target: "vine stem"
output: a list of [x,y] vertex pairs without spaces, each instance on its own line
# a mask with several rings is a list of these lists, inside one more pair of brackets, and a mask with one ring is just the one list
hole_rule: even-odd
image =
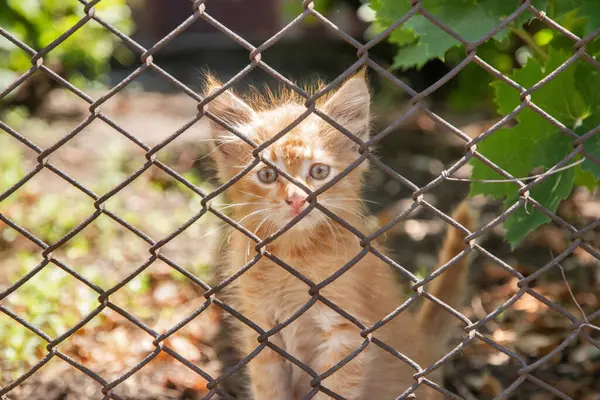
[[538,45],[530,34],[522,28],[515,28],[511,27],[509,30],[521,39],[530,47],[545,61],[548,59],[548,54]]
[[[526,181],[533,180],[546,175],[552,175],[574,167],[584,162],[586,158],[582,158],[577,161],[552,171],[550,173],[546,172],[530,176],[511,179],[479,179],[457,178],[447,176],[447,172],[443,171],[442,175],[445,179],[453,181],[466,182],[491,183],[509,183]],[[446,174],[444,177],[444,173]]]

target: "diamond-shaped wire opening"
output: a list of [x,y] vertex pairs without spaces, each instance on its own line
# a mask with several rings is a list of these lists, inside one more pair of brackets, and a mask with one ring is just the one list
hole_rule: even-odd
[[[6,200],[19,184],[19,182],[26,182],[29,176],[36,173],[36,164],[35,157],[39,154],[37,150],[41,151],[35,144],[31,144],[32,148],[22,144],[15,138],[9,135],[7,132],[14,133],[19,138],[23,137],[19,133],[6,126],[8,131],[0,131],[0,146],[6,150],[6,155],[3,157],[1,165],[4,173],[3,178],[0,182],[0,195],[3,201],[11,202]],[[0,129],[6,128],[1,123]],[[13,196],[13,200],[18,196]]]
[[[119,216],[124,220],[154,238],[162,238],[180,226],[189,218],[201,211],[200,198],[195,192],[174,178],[156,165],[150,165],[146,168],[146,161],[140,158],[141,163],[137,162],[132,166],[134,170],[133,174],[121,175],[120,182],[112,187],[117,187],[124,181],[138,172],[141,166],[144,171],[128,184],[102,202],[106,209]],[[137,216],[138,212],[149,213],[148,218],[141,219]],[[194,179],[194,175],[189,175]]]
[[[65,340],[64,345],[68,346],[73,342],[71,357],[75,362],[88,366],[107,380],[111,388],[119,384],[124,374],[130,376],[143,367],[160,353],[152,344],[152,336],[141,330],[127,318],[128,314],[114,305],[109,303],[107,307],[113,310],[104,308],[100,314],[103,323],[97,329],[89,331],[87,335],[83,332]],[[125,384],[123,388],[119,388],[114,391],[118,393],[127,388],[128,384]],[[110,351],[105,350],[110,347]]]
[[[556,394],[549,385],[537,377],[540,367],[543,373],[543,365],[553,364],[556,357],[560,357],[560,352],[576,338],[577,332],[556,340],[550,338],[549,334],[538,334],[528,331],[518,332],[518,321],[524,317],[515,316],[515,311],[528,314],[533,313],[547,316],[549,313],[540,310],[540,306],[544,308],[543,304],[559,313],[551,313],[559,319],[551,319],[562,326],[561,331],[565,331],[568,325],[577,320],[566,310],[558,307],[556,298],[547,299],[534,289],[527,289],[527,295],[522,288],[516,295],[512,297],[503,305],[478,322],[473,328],[477,329],[481,322],[485,321],[488,326],[496,323],[489,320],[492,315],[498,316],[498,311],[508,309],[502,313],[507,316],[502,317],[502,329],[495,329],[492,336],[485,338],[486,342],[493,345],[508,346],[516,349],[520,353],[525,353],[522,359],[523,371],[519,371],[520,378],[514,384],[522,384],[522,372],[531,372],[534,376],[526,375],[528,380]],[[554,328],[558,327],[553,321],[550,325]],[[531,366],[524,367],[527,361]],[[477,336],[482,340],[482,336]],[[514,325],[514,329],[510,328]]]
[[[9,316],[4,310],[9,309],[2,304],[0,319],[0,329],[3,334],[2,338],[3,346],[6,346],[3,356],[2,374],[0,374],[0,387],[3,387],[15,380],[46,356],[45,346],[47,342],[44,338],[39,336],[20,323]],[[9,312],[14,313],[11,309]]]
[[[82,192],[48,170],[42,169],[26,183],[16,191],[7,197],[0,208],[5,217],[9,218],[26,229],[31,229],[33,234],[50,244],[54,244],[87,219],[94,212],[92,200]],[[11,202],[13,198],[18,201],[11,206]],[[27,206],[28,212],[22,206]],[[42,197],[41,192],[47,193]],[[68,214],[64,211],[68,209]]]
[[82,282],[77,281],[75,277],[53,264],[44,262],[36,264],[40,260],[32,256],[22,261],[42,266],[40,268],[25,268],[31,272],[38,272],[34,275],[28,274],[23,276],[29,278],[21,284],[18,289],[10,293],[3,299],[3,303],[30,324],[45,332],[55,339],[73,329],[83,320],[96,314],[97,302],[97,293]]
[[[493,338],[494,342],[485,336],[483,341],[476,339],[463,350],[465,357],[451,361],[455,369],[448,377],[449,385],[458,394],[464,397],[468,394],[476,398],[492,398],[501,394],[519,379],[517,371],[521,365],[519,360],[513,356],[512,344],[515,339],[513,331],[508,330],[496,329]],[[519,390],[528,385],[519,385]]]
[[91,396],[100,394],[102,387],[106,382],[92,371],[73,361],[70,357],[63,353],[57,351],[57,354],[52,358],[42,367],[41,371],[30,377],[23,383],[10,392],[10,395],[19,398],[32,398],[39,394],[39,386],[48,385],[52,382],[53,393],[60,393],[66,395],[76,395],[81,392],[81,388],[85,388],[86,394]]
[[[71,239],[57,249],[53,250],[52,255],[57,259],[69,264],[75,270],[90,279],[101,280],[98,284],[105,289],[115,284],[136,269],[148,259],[148,250],[151,245],[141,237],[117,222],[112,218],[106,215],[99,215],[98,217]],[[98,253],[103,255],[98,258]]]
[[[53,152],[49,157],[49,161],[81,184],[99,194],[106,192],[119,183],[128,175],[133,173],[138,167],[146,162],[143,151],[137,146],[100,120],[95,119],[73,138]],[[104,171],[103,175],[98,171]]]

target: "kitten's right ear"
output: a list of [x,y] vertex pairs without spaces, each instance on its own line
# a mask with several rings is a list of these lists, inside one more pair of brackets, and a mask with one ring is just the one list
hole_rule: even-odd
[[[220,94],[205,106],[206,110],[213,114],[228,124],[234,126],[243,124],[249,122],[254,118],[256,114],[253,109],[237,96],[229,89]],[[211,95],[222,88],[223,84],[211,75],[207,75],[204,93],[205,96]],[[226,129],[219,124],[213,122],[216,129]]]
[[[226,90],[205,105],[205,109],[231,127],[239,126],[249,122],[256,117],[256,112],[230,90]],[[215,141],[218,151],[211,153],[221,162],[231,160],[232,162],[237,160],[242,157],[244,151],[251,147],[240,139],[227,128],[209,118],[212,137],[217,140]],[[207,73],[204,91],[204,96],[208,96],[222,88],[223,84],[211,75]]]

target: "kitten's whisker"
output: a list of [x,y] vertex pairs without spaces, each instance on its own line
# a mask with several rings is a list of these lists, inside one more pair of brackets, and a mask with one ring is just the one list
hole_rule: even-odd
[[231,233],[235,228],[231,226],[229,226],[229,230],[224,234],[219,247],[219,252],[221,251],[225,242],[229,242],[230,236],[231,238]]
[[[195,159],[194,161],[200,161],[204,159],[209,156],[221,147],[226,144],[234,142],[236,140],[231,140],[223,141],[219,138],[215,139],[212,140],[218,141],[222,141],[223,142],[217,146],[208,153],[201,157]],[[212,139],[207,139],[207,140],[211,140]]]
[[232,227],[224,222],[223,224],[214,229],[209,232],[205,234],[196,240],[200,240],[203,239],[224,228],[225,227]]
[[[270,216],[268,215],[261,220],[253,231],[254,235],[257,235],[257,233],[260,228],[265,221],[269,220]],[[248,261],[248,259],[250,255],[250,239],[249,237],[248,242],[246,254],[246,264]],[[261,240],[264,238],[260,238]]]
[[214,206],[223,206],[216,209],[220,210],[224,210],[229,208],[236,207],[251,205],[259,205],[272,204],[269,202],[245,202],[245,203],[225,204],[211,204]]
[[[254,231],[254,234],[257,235],[260,228],[264,223],[265,222],[270,219],[270,216],[268,215],[261,220],[257,226]],[[265,238],[261,238],[259,239],[263,239]]]
[[[271,210],[270,208],[267,208],[263,209],[257,210],[245,216],[237,222],[238,222],[238,224],[242,225],[244,221],[253,216]],[[228,226],[230,228],[229,230],[221,242],[219,249],[220,251],[224,243],[229,237],[230,233],[236,228],[232,226],[225,224],[224,225],[224,226]]]
[[347,255],[347,251],[346,240],[345,241],[344,236],[340,231],[338,225],[335,221],[333,221],[328,217],[324,214],[321,214],[321,217],[323,217],[325,221],[333,227],[337,233],[344,246],[344,255]]
[[334,228],[342,239],[342,242],[344,246],[344,255],[347,255],[347,250],[346,241],[343,236],[339,229],[338,223],[334,221],[332,222],[331,222]]
[[342,202],[343,203],[329,202],[322,202],[320,203],[326,206],[326,207],[329,206],[333,208],[336,208],[353,213],[353,215],[360,216],[364,219],[366,217],[367,211],[363,208],[359,208],[350,206]]
[[343,206],[342,206],[335,204],[323,202],[321,202],[325,207],[333,209],[338,209],[344,212],[339,212],[337,213],[342,214],[346,213],[350,215],[354,216],[360,219],[363,223],[368,225],[369,224],[369,220],[361,213],[357,210],[351,207]]
[[370,200],[362,199],[358,198],[342,197],[329,197],[327,198],[322,200],[322,201],[331,200],[353,200],[360,203],[369,203],[381,205],[383,203]]
[[263,197],[247,192],[243,191],[243,190],[232,187],[232,189],[244,194],[249,195],[247,196],[255,197],[261,199],[263,199]]
[[220,141],[220,139],[216,138],[209,138],[205,139],[202,139],[194,141],[198,143],[207,142],[211,142]]
[[332,238],[334,242],[335,254],[337,258],[338,253],[338,249],[337,238],[336,234],[332,227],[330,220],[325,216],[323,215],[319,215],[319,220],[323,220],[325,224],[326,227],[328,228],[332,235]]
[[257,210],[252,212],[244,217],[237,222],[241,225],[242,225],[242,223],[251,217],[260,213],[266,212],[272,210],[271,208],[262,208],[264,209]]
[[348,206],[347,204],[341,203],[323,201],[320,203],[326,207],[336,208],[344,210],[350,211],[364,217],[364,214],[360,211],[364,211],[362,209],[354,207]]

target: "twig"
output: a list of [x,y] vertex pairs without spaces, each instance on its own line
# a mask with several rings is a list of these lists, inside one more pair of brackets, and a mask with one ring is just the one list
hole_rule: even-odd
[[[485,310],[480,296],[474,296],[471,301],[471,306],[475,314],[479,319],[483,319],[488,316],[489,313]],[[490,320],[486,325],[493,330],[500,329],[500,325],[493,320]]]
[[545,61],[548,59],[548,54],[538,45],[530,34],[522,28],[515,28],[511,27],[509,30],[521,39],[530,47]]
[[567,165],[559,168],[549,173],[547,172],[531,176],[511,179],[480,179],[458,178],[451,177],[447,175],[446,171],[442,171],[442,175],[445,179],[453,181],[468,182],[491,183],[505,183],[525,181],[533,180],[546,175],[552,175],[574,167],[584,162],[586,158],[582,158],[582,159]]
[[561,272],[562,277],[566,285],[572,299],[578,309],[581,313],[585,322],[585,323],[581,325],[597,331],[600,331],[600,327],[597,326],[591,323],[588,318],[583,309],[578,302],[567,280],[566,275],[564,269],[561,264],[557,262],[556,264],[559,268]]
[[[560,269],[563,280],[564,281],[569,293],[571,298],[581,313],[585,322],[589,324],[589,321],[583,309],[578,302],[574,294],[566,277],[566,274],[564,269],[562,265],[558,262],[556,262],[556,264],[559,268]],[[551,252],[551,256],[554,258],[552,251]]]

